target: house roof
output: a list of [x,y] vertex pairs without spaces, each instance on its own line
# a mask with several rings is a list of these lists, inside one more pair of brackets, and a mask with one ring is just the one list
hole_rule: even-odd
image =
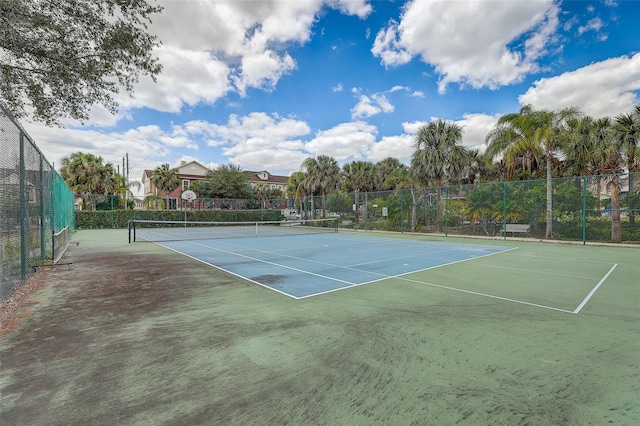
[[[176,169],[177,173],[180,178],[204,178],[209,170],[207,167],[196,161],[192,161],[190,162],[185,162],[179,165]],[[149,179],[154,175],[154,170],[146,169],[143,172],[142,181],[144,182]]]
[[[259,171],[245,171],[244,173],[248,176],[251,183],[256,184],[262,183],[287,185],[289,180],[289,176],[276,175],[272,174],[265,170]],[[197,161],[190,161],[192,162],[185,163],[176,168],[180,178],[201,179],[205,177],[209,169]],[[143,183],[151,178],[154,174],[154,170],[145,169],[143,173],[142,181]]]
[[258,183],[262,182],[267,183],[272,183],[287,184],[289,179],[288,176],[275,175],[271,174],[267,171],[263,170],[264,171],[248,171],[244,172],[250,175],[251,182]]

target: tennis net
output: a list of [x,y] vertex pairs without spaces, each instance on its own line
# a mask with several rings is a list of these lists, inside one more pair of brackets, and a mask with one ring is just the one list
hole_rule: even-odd
[[60,231],[52,235],[52,263],[55,264],[59,262],[67,249],[70,241],[70,237],[69,226],[67,226]]
[[337,218],[325,219],[286,221],[225,222],[176,221],[132,220],[129,224],[129,242],[144,241],[154,242],[236,238],[243,238],[330,233],[336,233],[338,229]]

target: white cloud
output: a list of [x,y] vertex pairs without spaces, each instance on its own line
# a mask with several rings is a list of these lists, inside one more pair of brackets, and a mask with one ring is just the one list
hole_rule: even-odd
[[232,89],[228,78],[230,71],[228,67],[205,51],[180,50],[173,47],[165,46],[157,52],[164,67],[162,72],[158,77],[156,84],[148,79],[143,80],[138,86],[132,98],[122,96],[119,101],[122,108],[146,107],[165,112],[179,112],[185,104],[193,106],[201,102],[212,104],[217,100],[224,96]]
[[[263,170],[267,170],[271,173],[288,175],[309,156],[297,150],[267,149],[262,149],[249,152],[243,152],[230,158],[230,161],[235,164],[240,164],[244,170],[253,170],[258,171]],[[289,166],[288,168],[282,168]]]
[[461,126],[463,130],[462,145],[468,148],[474,149],[476,148],[483,152],[486,148],[485,139],[487,135],[495,126],[501,114],[490,115],[479,113],[470,113],[468,114],[464,114],[462,119],[458,120],[455,120],[455,123]]
[[394,106],[392,105],[384,94],[376,94],[372,95],[373,99],[384,113],[390,113],[394,111]]
[[[362,94],[359,97],[358,103],[351,109],[351,118],[355,120],[368,118],[383,112],[388,114],[393,112],[395,108],[388,99],[385,92],[379,92],[371,95],[371,97]],[[401,86],[394,86],[388,91],[386,93],[392,93],[401,90],[409,90]],[[352,93],[357,94],[361,93],[360,89],[353,88]]]
[[402,135],[392,136],[386,136],[372,146],[367,155],[367,160],[374,162],[380,161],[388,157],[396,158],[407,165],[414,150],[413,147],[413,135],[407,134]]
[[263,51],[252,55],[245,55],[242,60],[242,73],[238,76],[233,76],[232,78],[239,93],[244,96],[247,88],[251,87],[269,90],[273,89],[282,76],[289,73],[296,68],[295,62],[292,57],[287,54],[280,56],[275,51]]
[[358,102],[351,110],[351,115],[352,119],[356,119],[367,118],[376,115],[382,111],[380,107],[374,104],[374,100],[365,95],[361,95]]
[[370,4],[368,4],[366,0],[327,0],[327,4],[336,9],[344,13],[349,15],[353,15],[357,16],[362,19],[366,18],[373,10]]
[[527,92],[519,96],[518,100],[523,105],[530,104],[539,109],[555,110],[567,107],[579,107],[585,113],[594,117],[614,116],[620,113],[628,112],[638,100],[637,92],[640,88],[640,53],[631,57],[625,56],[610,59],[600,62],[554,77],[537,80]]
[[[388,156],[394,156],[401,159],[410,158],[413,152],[413,138],[418,133],[419,129],[430,122],[439,119],[439,117],[431,117],[429,121],[420,121],[406,122],[402,123],[404,134],[397,136],[383,138],[374,150],[375,154],[369,157],[378,161]],[[486,135],[494,128],[501,114],[490,115],[481,113],[468,113],[463,115],[463,118],[458,120],[449,120],[442,118],[444,120],[451,121],[463,128],[461,145],[471,149],[477,148],[482,152],[486,147],[484,143]]]
[[596,31],[596,32],[603,28],[605,25],[603,21],[599,18],[594,18],[590,20],[584,25],[578,27],[578,35],[581,35],[588,31]]
[[[289,46],[308,43],[317,16],[325,4],[343,13],[365,19],[373,10],[366,0],[317,0],[295,1],[266,0],[261,2],[229,0],[203,1],[189,1],[157,0],[164,9],[162,13],[154,17],[150,31],[158,36],[164,45],[155,51],[164,67],[155,85],[150,79],[142,79],[136,88],[134,97],[120,96],[118,100],[122,110],[145,107],[165,112],[179,112],[185,105],[194,106],[200,103],[212,104],[234,90],[244,97],[249,88],[272,90],[282,77],[296,69],[295,59],[286,51]],[[98,124],[105,122],[103,118],[99,120],[92,119],[91,123]]]
[[208,146],[222,148],[222,152],[229,162],[239,165],[246,170],[268,170],[276,174],[284,165],[299,164],[308,156],[302,152],[304,145],[301,137],[310,134],[310,129],[305,122],[291,118],[285,118],[260,112],[256,112],[244,116],[230,115],[226,124],[222,125],[215,124],[204,121],[191,121],[181,126],[192,137],[198,136],[204,138]]
[[413,55],[403,43],[401,42],[398,28],[398,24],[395,20],[391,20],[388,25],[388,28],[380,30],[376,36],[373,46],[371,50],[375,57],[380,57],[383,65],[388,66],[396,66],[406,64],[412,59]]
[[338,161],[353,159],[364,159],[372,146],[375,143],[377,131],[376,127],[368,123],[361,121],[342,123],[334,127],[324,131],[318,131],[313,139],[305,144],[305,150],[309,152],[313,155],[330,155]]
[[152,169],[158,166],[163,160],[171,154],[171,148],[178,146],[190,146],[191,142],[185,140],[180,134],[173,136],[164,132],[156,126],[144,126],[122,133],[114,132],[108,133],[84,129],[72,129],[50,128],[38,123],[29,123],[24,126],[38,146],[41,151],[46,153],[47,159],[59,170],[62,163],[62,159],[78,151],[89,153],[102,157],[105,162],[111,162],[123,172],[122,163],[122,158],[129,154],[130,176],[131,180],[139,180],[142,176],[144,169]]
[[398,85],[394,86],[387,92],[392,93],[398,91],[408,91],[411,89],[407,88],[409,87]]
[[433,65],[441,77],[438,84],[439,90],[442,94],[449,83],[457,83],[464,86],[496,88],[521,81],[526,75],[538,70],[537,59],[543,54],[546,47],[553,40],[558,24],[559,7],[551,0],[527,2],[516,1],[499,3],[484,1],[469,2],[465,1],[413,0],[407,4],[399,22],[392,20],[377,34],[372,50],[385,66],[398,66],[406,63],[418,55],[423,62]]

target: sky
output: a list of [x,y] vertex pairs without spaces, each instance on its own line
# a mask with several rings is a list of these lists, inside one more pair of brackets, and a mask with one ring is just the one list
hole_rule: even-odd
[[98,155],[124,172],[123,158],[128,155],[130,180],[140,180],[145,169],[195,160],[211,168],[231,163],[247,170],[286,175],[298,170],[305,158],[328,154],[342,164],[358,160],[376,162],[392,156],[408,165],[417,129],[435,119],[454,121],[463,128],[463,145],[484,150],[485,137],[502,114],[518,112],[523,105],[552,110],[575,106],[594,118],[630,112],[640,95],[640,2],[633,0],[415,0],[411,1],[350,0],[158,0],[165,10],[154,18],[149,31],[158,36],[163,45],[154,52],[164,67],[156,83],[142,77],[132,97],[125,93],[117,96],[121,111],[116,116],[97,106],[86,123],[67,121],[62,129],[22,120],[23,125],[49,161],[58,169],[62,159],[77,151]]

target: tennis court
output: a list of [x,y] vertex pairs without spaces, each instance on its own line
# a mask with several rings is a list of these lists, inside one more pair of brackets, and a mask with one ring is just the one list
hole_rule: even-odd
[[45,286],[19,314],[17,330],[0,337],[0,424],[239,425],[289,424],[294,425],[467,425],[490,424],[634,425],[640,423],[640,323],[639,248],[576,245],[517,240],[489,240],[346,231],[267,237],[215,238],[196,232],[201,239],[127,243],[126,230],[82,230],[74,234],[65,259],[76,267],[42,269]]
[[[556,258],[523,256],[516,252],[517,246],[483,244],[477,241],[465,242],[451,242],[428,239],[420,240],[378,237],[374,234],[345,231],[338,233],[338,228],[321,221],[302,221],[294,225],[279,222],[219,223],[200,222],[194,225],[180,222],[139,221],[150,228],[138,228],[138,239],[152,242],[216,268],[293,298],[298,299],[390,279],[463,292],[480,297],[488,297],[509,302],[572,313],[578,313],[617,267],[616,263],[566,258]],[[448,282],[434,283],[415,278],[416,273],[454,264],[466,280],[451,287]],[[467,267],[458,263],[476,261]]]

